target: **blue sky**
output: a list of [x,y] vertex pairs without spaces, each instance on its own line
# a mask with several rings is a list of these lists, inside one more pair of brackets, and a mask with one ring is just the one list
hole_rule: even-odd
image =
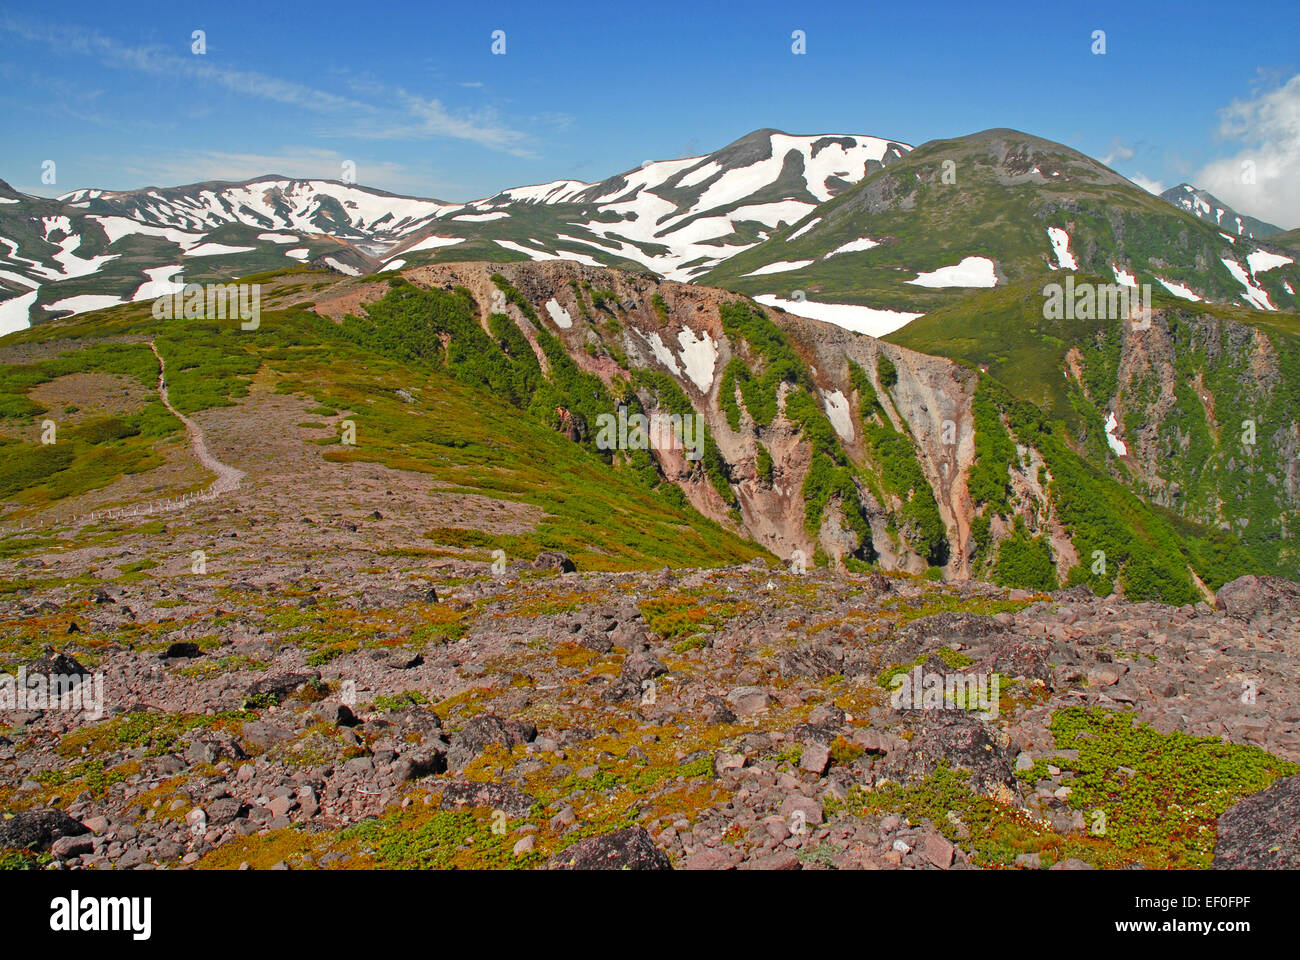
[[[1123,174],[1168,186],[1204,175],[1218,182],[1202,184],[1245,211],[1291,227],[1299,224],[1300,87],[1296,1],[1252,3],[1248,12],[1219,3],[1088,3],[1086,12],[1056,10],[1051,3],[814,3],[808,8],[765,0],[628,5],[587,2],[494,4],[262,2],[112,4],[72,2],[0,4],[0,175],[20,190],[51,195],[79,187],[119,189],[275,173],[338,178],[345,160],[355,163],[359,183],[402,193],[466,201],[512,186],[561,178],[596,180],[651,160],[709,152],[756,128],[773,127],[793,133],[863,133],[913,143],[1005,125],[1060,141],[1109,162]],[[1235,184],[1240,158],[1249,154],[1263,163],[1257,184]],[[41,184],[41,163],[56,161],[57,184]],[[506,54],[492,54],[492,31],[505,30]],[[1093,30],[1106,32],[1106,54],[1091,53]],[[206,54],[192,53],[192,31],[206,32]],[[806,32],[806,54],[791,53],[794,30]]]

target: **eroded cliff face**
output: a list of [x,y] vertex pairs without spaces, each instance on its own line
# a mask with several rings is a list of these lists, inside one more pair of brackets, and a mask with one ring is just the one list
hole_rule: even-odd
[[[967,576],[971,505],[965,478],[975,451],[971,404],[976,374],[950,361],[914,352],[823,323],[755,306],[786,337],[800,364],[775,386],[777,415],[760,423],[749,409],[743,392],[723,375],[738,360],[750,377],[761,378],[772,362],[754,342],[726,328],[722,313],[750,301],[728,292],[563,261],[540,263],[435,265],[404,271],[407,279],[419,285],[470,290],[486,331],[493,313],[505,314],[527,337],[545,371],[549,366],[537,334],[539,325],[559,340],[579,369],[597,375],[615,397],[633,389],[646,413],[664,409],[663,397],[638,382],[636,371],[668,375],[702,418],[724,464],[726,483],[713,482],[699,461],[688,460],[680,449],[655,449],[658,470],[705,516],[744,532],[786,560],[801,555],[810,563],[819,550],[837,562],[852,554],[893,569],[922,573],[938,556],[949,578]],[[809,474],[818,451],[852,474],[852,486],[839,486],[816,516],[809,520]],[[943,548],[919,547],[915,520],[903,513],[908,500],[932,498],[942,523]],[[905,470],[885,471],[880,448],[867,434],[873,424],[892,429],[891,451],[906,450],[921,470],[910,484],[896,480]],[[813,426],[790,416],[791,396],[808,391],[821,412]],[[527,300],[530,312],[505,297],[492,274],[500,274]],[[818,447],[812,434],[833,431],[833,451]],[[856,512],[869,523],[869,538],[845,519]],[[876,396],[863,397],[854,367]]]
[[[1109,444],[1114,473],[1147,499],[1189,519],[1240,534],[1283,565],[1295,561],[1288,520],[1300,507],[1300,437],[1295,400],[1287,388],[1300,372],[1300,358],[1278,346],[1260,328],[1209,313],[1173,309],[1156,311],[1149,328],[1139,330],[1126,323],[1118,333],[1118,349],[1098,350],[1091,360],[1107,374],[1099,378],[1114,388],[1106,396],[1088,396],[1102,414],[1115,413],[1114,442]],[[1089,371],[1077,356],[1071,373],[1080,384]]]

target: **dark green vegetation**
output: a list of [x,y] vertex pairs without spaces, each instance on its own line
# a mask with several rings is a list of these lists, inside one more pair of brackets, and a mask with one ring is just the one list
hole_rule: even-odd
[[[1043,317],[1041,288],[1029,283],[974,295],[960,305],[942,308],[888,337],[894,343],[988,370],[974,401],[977,459],[968,479],[973,503],[989,505],[988,516],[1008,512],[1006,465],[1015,461],[1015,446],[1002,421],[1013,406],[1024,429],[1014,439],[1036,447],[1047,462],[1057,509],[1070,514],[1083,567],[1090,567],[1093,549],[1105,550],[1111,574],[1073,573],[1072,582],[1088,581],[1097,589],[1112,581],[1117,547],[1127,559],[1133,543],[1165,543],[1151,555],[1142,549],[1130,574],[1145,596],[1189,596],[1178,569],[1189,562],[1211,589],[1248,570],[1297,576],[1300,558],[1282,530],[1280,517],[1294,508],[1280,479],[1289,471],[1296,411],[1300,409],[1300,324],[1294,316],[1183,302],[1157,294],[1152,301],[1157,311],[1150,329],[1136,335],[1118,320],[1050,320]],[[1133,457],[1123,462],[1108,449],[1104,425],[1109,410],[1125,411],[1120,428]],[[1157,439],[1151,447],[1135,448],[1137,438],[1154,426]],[[1251,447],[1242,442],[1247,422],[1255,423],[1256,441]],[[1145,505],[1129,494],[1120,483],[1143,497]]]
[[811,463],[802,488],[807,533],[817,535],[829,505],[836,502],[845,525],[857,535],[858,546],[854,554],[860,559],[874,559],[870,528],[855,479],[856,472],[815,395],[810,371],[791,343],[789,337],[756,306],[746,301],[721,305],[719,311],[724,331],[736,344],[742,344],[747,360],[735,356],[725,369],[720,390],[721,402],[732,428],[739,427],[740,411],[735,395],[738,388],[745,410],[758,428],[768,428],[777,415],[782,383],[790,386],[784,397],[784,414],[811,446]]
[[1217,817],[1238,800],[1268,787],[1276,778],[1300,773],[1300,767],[1253,747],[1225,743],[1217,737],[1192,737],[1182,733],[1160,734],[1127,713],[1081,708],[1058,709],[1050,724],[1058,748],[1077,751],[1077,758],[1049,757],[1017,775],[1027,789],[1048,776],[1048,763],[1068,772],[1069,804],[1083,813],[1089,832],[1080,834],[1059,834],[1015,807],[972,792],[966,772],[943,763],[923,781],[906,785],[888,784],[869,792],[853,791],[844,806],[860,815],[902,814],[914,822],[929,821],[951,841],[971,845],[976,866],[1010,868],[1021,854],[1037,854],[1045,867],[1074,856],[1107,869],[1137,863],[1149,868],[1206,869],[1212,860]]
[[994,582],[1007,586],[1044,591],[1056,590],[1059,584],[1050,546],[1045,536],[1029,537],[1022,518],[1017,516],[1012,535],[1000,541],[997,547],[997,557],[992,570]]
[[[1009,521],[1008,508],[1015,508],[1000,481],[1007,471],[1006,444],[1013,439],[1040,452],[1045,465],[1046,493],[1051,510],[1072,542],[1080,562],[1069,570],[1068,584],[1086,583],[1101,595],[1112,592],[1117,576],[1127,597],[1134,599],[1160,599],[1174,604],[1194,602],[1201,597],[1189,574],[1189,567],[1214,588],[1241,573],[1241,550],[1216,548],[1221,538],[1144,502],[1075,452],[1061,423],[1050,423],[1039,408],[1014,398],[998,382],[987,376],[981,378],[976,397],[988,428],[972,473],[979,478],[980,499],[972,488],[972,498],[985,521],[999,514]],[[1046,540],[1030,535],[1018,516],[1013,537],[990,553],[987,523],[972,524],[981,558],[993,564],[991,572],[997,582],[1030,588],[1049,588],[1056,578],[1046,561],[1052,556]],[[1032,513],[1038,512],[1034,504],[1023,504]]]
[[32,363],[0,366],[0,421],[26,433],[31,439],[9,439],[0,434],[0,498],[34,507],[105,486],[119,476],[142,473],[164,462],[153,450],[154,444],[180,428],[180,424],[155,396],[136,414],[87,418],[65,425],[63,411],[49,410],[28,395],[35,388],[63,377],[91,369],[118,377],[134,379],[151,389],[157,381],[158,363],[146,345],[98,344],[85,351],[69,350],[49,359]]
[[1129,713],[1079,708],[1058,710],[1049,724],[1058,749],[1077,751],[1077,758],[1053,757],[1020,774],[1022,779],[1033,784],[1048,762],[1073,773],[1069,802],[1097,824],[1104,824],[1104,837],[1121,851],[1138,856],[1149,866],[1205,869],[1212,859],[1216,818],[1241,798],[1269,787],[1276,778],[1300,773],[1300,766],[1273,756],[1256,747],[1226,743],[1217,737],[1194,737],[1181,733],[1161,734]]
[[[931,486],[922,469],[915,444],[909,434],[897,430],[883,408],[867,374],[860,366],[850,361],[850,379],[857,393],[864,436],[872,457],[879,469],[879,477],[885,491],[902,502],[899,522],[906,539],[931,565],[940,566],[948,561],[947,529],[939,512]],[[897,372],[892,362],[882,352],[879,356],[878,374],[882,388],[887,390],[897,384]]]
[[[280,392],[296,394],[358,423],[357,447],[332,446],[323,456],[333,461],[368,460],[423,474],[450,491],[527,504],[536,509],[536,524],[528,531],[500,535],[456,527],[430,531],[435,541],[486,556],[493,548],[528,557],[544,549],[563,550],[588,569],[617,569],[672,564],[695,566],[748,559],[762,550],[701,517],[680,498],[651,490],[663,478],[644,476],[593,447],[592,429],[576,444],[552,428],[558,407],[588,419],[615,408],[599,379],[578,370],[556,340],[542,330],[538,340],[551,363],[550,377],[542,377],[536,357],[514,324],[492,318],[493,338],[477,326],[475,304],[462,292],[422,291],[399,282],[386,298],[372,305],[371,320],[353,317],[340,325],[303,310],[264,310],[258,331],[241,331],[237,322],[156,321],[142,308],[86,315],[56,326],[58,335],[71,348],[54,359],[2,368],[8,430],[37,435],[41,412],[25,392],[66,372],[117,372],[155,386],[158,367],[144,340],[154,339],[166,360],[171,398],[185,412],[238,402],[259,370],[275,374]],[[0,476],[26,500],[35,502],[102,485],[131,471],[149,469],[152,444],[180,426],[162,410],[155,395],[143,414],[111,423],[87,423],[64,432],[67,442],[46,453],[30,440],[5,442],[15,448]],[[56,330],[46,325],[17,334],[12,342],[38,343]],[[418,395],[415,418],[398,389]],[[126,345],[103,343],[105,336],[140,340]],[[448,335],[447,350],[433,333]]]

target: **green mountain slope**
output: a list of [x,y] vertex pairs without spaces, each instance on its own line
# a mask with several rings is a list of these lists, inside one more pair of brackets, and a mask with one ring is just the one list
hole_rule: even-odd
[[[855,304],[924,313],[961,299],[970,287],[933,287],[909,283],[921,274],[956,266],[969,257],[991,260],[988,281],[1006,285],[1062,266],[1048,229],[1060,230],[1067,264],[1071,257],[1080,270],[1113,279],[1122,271],[1160,290],[1158,278],[1210,300],[1240,304],[1249,290],[1223,261],[1230,260],[1281,309],[1295,309],[1300,288],[1300,269],[1294,263],[1255,272],[1246,259],[1261,243],[1245,238],[1225,239],[1218,228],[1155,197],[1094,160],[1067,147],[1012,130],[991,130],[961,138],[928,142],[825,203],[795,225],[709,271],[699,281],[752,295],[770,294],[789,299],[796,289],[811,301]],[[806,262],[801,268],[750,276],[762,267]],[[845,244],[876,245],[837,253]]]
[[[983,369],[1010,396],[1035,405],[1063,443],[1095,470],[1121,482],[1158,508],[1206,526],[1239,534],[1252,569],[1294,576],[1300,560],[1289,533],[1300,499],[1295,463],[1300,444],[1300,322],[1294,314],[1271,314],[1240,308],[1188,304],[1171,297],[1155,297],[1151,328],[1142,331],[1117,320],[1045,320],[1042,290],[1028,283],[975,295],[960,304],[941,308],[889,336],[889,341]],[[1121,455],[1107,438],[1106,421],[1114,414],[1112,432],[1124,450]]]
[[[614,470],[595,455],[483,388],[461,382],[445,365],[413,362],[353,339],[329,320],[302,309],[266,310],[255,334],[218,321],[157,322],[141,307],[126,307],[48,323],[6,338],[0,354],[0,482],[5,502],[0,549],[11,553],[52,539],[70,548],[110,535],[102,523],[71,522],[70,515],[140,505],[204,488],[202,474],[179,477],[163,463],[183,454],[184,431],[149,395],[159,372],[146,341],[153,340],[166,362],[172,402],[185,414],[226,412],[225,430],[247,436],[245,455],[256,464],[262,431],[249,396],[255,381],[270,377],[277,395],[297,397],[308,410],[305,436],[291,447],[307,464],[293,482],[311,487],[314,471],[368,464],[414,476],[429,490],[428,549],[453,549],[489,559],[493,549],[529,559],[543,549],[561,549],[589,570],[740,563],[763,551],[701,516],[680,500],[654,493],[633,472]],[[513,532],[493,533],[483,524],[451,526],[439,521],[439,496],[476,497],[531,516]],[[141,412],[116,417],[85,396],[87,378],[105,377],[141,395]],[[65,425],[56,444],[44,447],[38,439],[44,419]],[[354,422],[359,438],[355,446],[341,445],[339,423]],[[279,290],[288,298],[307,285],[296,274]],[[82,406],[50,405],[56,399],[76,397]]]
[[[498,548],[512,558],[554,547],[593,569],[720,563],[763,554],[961,579],[974,575],[1036,590],[1085,579],[1095,588],[1183,602],[1199,596],[1195,577],[1213,587],[1243,571],[1268,572],[1287,558],[1263,492],[1272,481],[1272,460],[1206,517],[1228,526],[1214,531],[1161,506],[1134,457],[1108,460],[1101,426],[1107,376],[1122,384],[1116,408],[1136,449],[1138,428],[1128,422],[1141,382],[1086,354],[1079,385],[1060,398],[1041,390],[1039,407],[957,363],[755,305],[730,293],[573,264],[463,264],[426,266],[380,280],[297,273],[263,277],[265,307],[257,332],[214,321],[157,322],[139,305],[44,324],[6,339],[0,355],[0,436],[9,465],[2,548],[13,553],[52,537],[72,547],[105,533],[84,514],[205,488],[203,474],[189,466],[180,426],[153,402],[149,339],[165,359],[173,404],[214,429],[234,467],[248,473],[249,510],[310,500],[330,484],[379,483],[418,491],[429,550],[486,556]],[[670,444],[652,449],[602,441],[602,417],[699,414],[699,460]],[[1071,351],[1057,330],[1036,359],[1047,367]],[[45,419],[60,422],[68,446],[40,447]],[[438,504],[463,497],[484,498],[468,514],[450,516]],[[1114,351],[1102,326],[1077,350]],[[1223,383],[1240,371],[1228,366],[1205,381],[1232,403]],[[1262,423],[1279,414],[1280,394],[1265,392]],[[1176,508],[1204,499],[1191,484]],[[1285,439],[1263,426],[1259,448]],[[350,422],[359,438],[354,446],[339,441]],[[1105,551],[1109,565],[1093,571],[1094,550]],[[109,400],[121,392],[134,393],[134,407]],[[1161,331],[1178,319],[1170,312],[1152,326]]]

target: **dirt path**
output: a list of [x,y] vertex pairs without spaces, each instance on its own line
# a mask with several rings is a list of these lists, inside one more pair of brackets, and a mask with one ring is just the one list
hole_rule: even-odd
[[232,491],[238,488],[245,473],[218,460],[209,453],[203,431],[196,422],[179,413],[170,402],[165,381],[165,363],[152,340],[147,344],[158,360],[160,369],[158,384],[158,392],[163,405],[185,425],[195,456],[202,465],[216,474],[218,479],[207,489],[206,496],[211,497]]

